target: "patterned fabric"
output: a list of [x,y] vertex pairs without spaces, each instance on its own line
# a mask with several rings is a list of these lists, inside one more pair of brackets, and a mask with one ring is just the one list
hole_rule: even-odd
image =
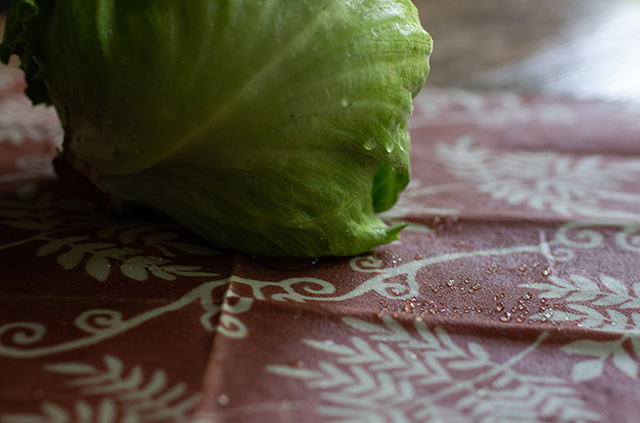
[[4,69],[0,77],[0,423],[111,422],[257,422],[602,423],[636,423],[640,414],[640,190],[640,108],[628,105],[562,101],[508,93],[480,93],[432,88],[419,95],[411,128],[413,137],[413,181],[398,205],[384,216],[390,222],[409,222],[399,241],[353,259],[273,260],[217,250],[170,222],[138,216],[112,217],[54,176],[50,162],[62,137],[58,122],[51,109],[32,108],[21,92],[24,84],[18,71]]

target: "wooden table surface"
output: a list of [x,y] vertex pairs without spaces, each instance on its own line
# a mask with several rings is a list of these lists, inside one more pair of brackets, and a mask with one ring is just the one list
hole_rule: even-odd
[[420,12],[423,25],[434,36],[435,43],[429,85],[456,86],[475,89],[503,89],[541,92],[546,94],[594,99],[640,101],[640,0],[413,0]]

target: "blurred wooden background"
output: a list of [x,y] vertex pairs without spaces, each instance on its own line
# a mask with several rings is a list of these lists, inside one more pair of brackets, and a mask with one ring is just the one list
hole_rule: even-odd
[[435,44],[429,84],[450,85],[478,89],[514,89],[545,93],[549,95],[568,96],[595,99],[640,101],[640,0],[413,0],[420,12],[423,25],[433,36]]
[[504,89],[540,92],[550,95],[567,96],[594,99],[640,101],[640,0],[413,0],[420,12],[423,25],[434,36],[435,44],[429,85],[454,86],[476,89]]

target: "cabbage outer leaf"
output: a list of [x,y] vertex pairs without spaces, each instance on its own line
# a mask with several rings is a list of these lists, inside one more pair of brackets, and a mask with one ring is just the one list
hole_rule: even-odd
[[201,236],[222,247],[271,256],[298,256],[355,255],[397,238],[400,227],[389,227],[375,214],[391,207],[409,181],[410,138],[406,127],[412,111],[412,99],[423,86],[428,73],[431,39],[421,26],[415,8],[409,0],[99,0],[14,0],[0,54],[5,62],[10,54],[20,54],[33,102],[53,103],[65,128],[64,159],[116,202],[132,202],[160,210]]

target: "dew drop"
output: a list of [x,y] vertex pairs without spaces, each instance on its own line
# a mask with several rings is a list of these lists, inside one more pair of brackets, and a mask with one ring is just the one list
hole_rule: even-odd
[[447,281],[447,286],[452,287],[455,285],[455,280],[451,279]]
[[227,395],[223,394],[218,397],[218,403],[221,405],[228,405],[230,401],[230,399]]
[[552,318],[554,314],[554,310],[550,308],[547,309],[542,312],[541,320],[544,322]]
[[372,151],[376,146],[376,142],[373,140],[369,139],[365,141],[363,145],[363,148],[368,151]]
[[486,389],[476,389],[475,392],[475,394],[479,397],[483,398],[489,395]]
[[501,314],[499,318],[501,322],[508,322],[510,321],[512,317],[512,313],[510,312],[505,312]]

